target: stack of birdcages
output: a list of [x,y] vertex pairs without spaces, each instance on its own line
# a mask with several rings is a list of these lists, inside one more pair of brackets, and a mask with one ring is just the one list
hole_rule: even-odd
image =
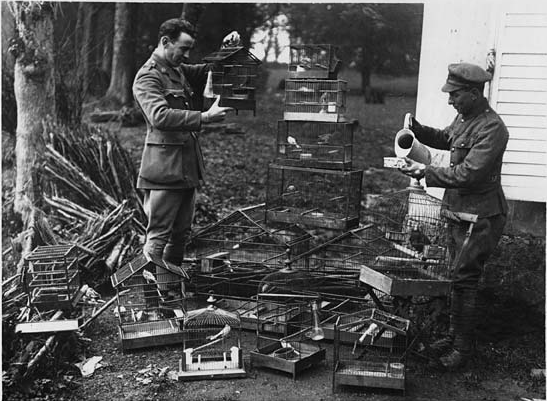
[[345,118],[347,83],[336,78],[340,62],[336,56],[336,47],[329,45],[292,45],[289,68],[289,78],[285,82],[285,105],[284,120],[278,123],[276,163],[269,165],[266,207],[267,221],[292,222],[315,227],[344,230],[357,226],[359,221],[362,179],[362,170],[352,170],[352,152],[355,123]]

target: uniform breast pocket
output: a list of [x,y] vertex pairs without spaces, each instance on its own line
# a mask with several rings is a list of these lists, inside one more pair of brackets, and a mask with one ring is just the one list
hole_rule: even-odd
[[456,165],[462,163],[465,158],[466,158],[470,151],[471,147],[468,143],[459,143],[453,147],[452,150],[451,164]]
[[184,90],[172,89],[165,89],[165,97],[167,102],[171,108],[178,109],[188,109],[188,101],[186,92]]
[[172,183],[183,180],[183,167],[182,146],[178,145],[157,145],[147,144],[144,149],[141,163],[140,176],[151,182],[162,184]]

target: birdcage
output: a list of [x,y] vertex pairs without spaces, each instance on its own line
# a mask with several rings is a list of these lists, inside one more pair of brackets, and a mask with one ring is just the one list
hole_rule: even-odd
[[225,266],[219,259],[229,259],[231,263],[244,262],[254,262],[264,265],[277,267],[282,266],[288,257],[304,252],[309,249],[309,243],[311,235],[291,221],[284,222],[266,221],[264,204],[237,210],[219,221],[207,227],[193,236],[189,249],[202,263],[202,271],[210,272],[215,270],[215,259],[219,269]]
[[190,284],[195,290],[193,292],[199,296],[209,296],[212,294],[217,297],[240,297],[247,298],[256,295],[259,285],[265,276],[277,270],[271,267],[259,263],[249,262],[237,262],[233,263],[229,261],[221,270],[206,273],[202,272],[198,272],[192,276]]
[[366,211],[363,220],[374,223],[384,234],[385,241],[378,240],[374,243],[389,246],[386,250],[378,253],[372,262],[365,263],[361,268],[360,280],[365,283],[390,295],[403,296],[423,295],[428,296],[447,295],[450,290],[450,277],[449,230],[450,220],[441,211],[443,202],[419,189],[411,188],[377,198],[373,207]]
[[341,62],[337,57],[336,52],[337,48],[329,44],[299,44],[290,46],[289,78],[306,78],[329,79],[336,79],[339,70],[341,66]]
[[256,102],[255,97],[258,68],[261,63],[253,54],[243,47],[238,46],[234,47],[225,47],[203,58],[204,61],[212,64],[213,93],[220,96],[220,101],[219,105],[223,107],[231,107],[237,110],[252,110],[256,113]]
[[268,170],[266,213],[267,222],[285,222],[298,223],[311,226],[345,230],[358,226],[361,201],[362,170],[345,171],[285,166],[270,164]]
[[342,122],[346,121],[345,116],[346,108],[347,82],[343,80],[290,79],[285,81],[285,103],[284,120],[335,122]]
[[30,304],[40,310],[47,310],[56,309],[69,310],[73,308],[73,303],[81,284],[79,266],[79,261],[84,253],[78,245],[49,245],[36,247],[25,259],[29,264],[24,276],[24,287],[28,295]]
[[279,121],[277,136],[277,163],[292,166],[351,170],[355,121],[344,123],[331,123],[308,121]]
[[119,320],[119,331],[122,351],[127,350],[183,342],[183,335],[181,325],[186,307],[185,286],[184,280],[188,279],[188,275],[183,267],[177,266],[143,253],[132,260],[121,268],[111,276],[112,285],[117,291],[118,304],[116,310]]
[[326,355],[325,349],[321,348],[319,341],[324,337],[319,321],[319,306],[317,298],[313,296],[299,295],[287,293],[258,293],[257,298],[257,307],[256,311],[257,321],[256,331],[257,335],[257,345],[256,350],[250,352],[251,363],[253,367],[264,367],[277,370],[291,374],[294,380],[298,373],[324,360]]
[[364,311],[345,322],[340,317],[335,326],[335,333],[333,353],[333,392],[337,391],[337,386],[346,385],[405,390],[406,368],[406,358],[408,346],[407,335],[411,321],[377,309],[373,308]]
[[238,314],[221,309],[212,305],[206,307],[190,311],[186,314],[183,325],[184,340],[182,357],[179,362],[178,380],[211,379],[245,377],[245,371],[240,339],[241,339],[241,322]]

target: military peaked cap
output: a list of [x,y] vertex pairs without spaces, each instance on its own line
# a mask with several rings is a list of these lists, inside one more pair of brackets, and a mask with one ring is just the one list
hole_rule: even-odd
[[448,76],[446,81],[441,90],[444,92],[451,92],[460,89],[476,86],[488,81],[492,78],[491,74],[486,71],[482,68],[476,65],[468,63],[456,63],[448,65]]

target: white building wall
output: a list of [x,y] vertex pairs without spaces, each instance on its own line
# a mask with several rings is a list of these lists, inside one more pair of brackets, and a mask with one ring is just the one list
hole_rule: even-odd
[[[541,43],[547,43],[547,35],[540,36],[537,25],[542,24],[543,18],[536,15],[545,7],[545,3],[538,0],[492,1],[458,0],[460,1],[427,1],[424,5],[424,15],[416,115],[419,122],[431,126],[441,128],[447,126],[455,116],[455,110],[447,104],[448,94],[439,91],[446,79],[448,64],[465,61],[486,67],[486,58],[490,49],[494,48],[498,52],[497,65],[502,59],[500,53],[504,47],[509,48],[519,47],[519,42],[535,42],[534,49],[541,48]],[[537,168],[530,179],[530,166],[523,166],[531,160],[545,164],[545,154],[537,149],[545,151],[547,136],[546,129],[542,127],[546,106],[539,101],[534,105],[514,105],[500,101],[498,95],[500,67],[497,66],[492,84],[485,87],[485,93],[494,109],[500,113],[506,122],[518,126],[510,130],[510,141],[503,171],[502,184],[509,199],[539,201],[545,201],[547,194],[545,175]],[[510,25],[516,19],[533,21],[530,32],[518,31],[519,35],[515,36],[514,32],[507,31],[507,12],[521,10],[524,15],[510,17]],[[433,163],[439,165],[447,165],[448,156],[446,152],[431,151],[434,155]],[[547,82],[539,80],[535,83],[519,81],[506,82],[518,88],[522,85],[542,85]],[[514,75],[524,71],[512,68],[506,68],[508,74]],[[437,196],[442,196],[442,190],[434,188],[428,191]],[[528,128],[530,124],[534,124],[534,130],[527,130],[524,134],[521,125]],[[534,71],[535,77],[541,77],[543,70]],[[519,181],[526,184],[526,191],[518,186]],[[533,96],[545,96],[547,91]],[[536,142],[529,141],[531,134]],[[522,134],[528,141],[523,142]],[[520,142],[516,141],[520,134]],[[524,118],[526,124],[521,123]]]

